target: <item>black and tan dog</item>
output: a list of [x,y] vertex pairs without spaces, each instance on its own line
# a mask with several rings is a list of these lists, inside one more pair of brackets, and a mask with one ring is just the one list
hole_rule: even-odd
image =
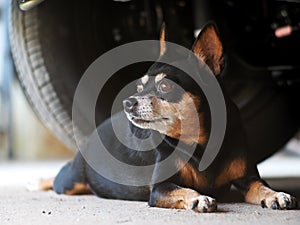
[[[104,144],[115,158],[126,163],[139,166],[156,164],[149,178],[149,185],[141,186],[129,186],[108,180],[94,170],[86,161],[82,154],[78,153],[73,161],[64,166],[54,180],[53,189],[60,194],[78,194],[90,192],[102,197],[120,199],[149,201],[149,206],[166,208],[189,209],[199,212],[212,212],[217,210],[217,204],[214,198],[232,185],[239,189],[244,196],[246,202],[274,209],[292,209],[297,207],[297,200],[290,195],[282,192],[276,192],[269,188],[265,182],[261,180],[255,165],[251,165],[247,160],[247,149],[242,125],[237,107],[224,93],[227,115],[227,125],[226,132],[221,149],[212,164],[204,171],[198,171],[199,164],[209,138],[210,133],[211,119],[209,105],[203,92],[190,77],[176,67],[162,63],[156,62],[150,68],[146,74],[138,81],[136,94],[124,100],[124,111],[106,121],[98,127],[97,132]],[[210,69],[209,73],[219,77],[224,66],[223,49],[219,36],[213,23],[209,23],[201,31],[192,48],[197,60],[192,62],[197,64],[199,74],[207,73],[206,67]],[[127,147],[119,141],[114,132],[112,122],[122,118],[128,120],[122,131],[126,136],[124,140],[138,148],[143,149],[143,141],[136,143],[130,138],[134,136],[141,140],[147,138],[154,133],[163,134],[165,139],[150,151],[140,151]],[[179,142],[183,147],[170,164],[170,169],[174,169],[175,173],[164,180],[159,180],[165,173],[158,163],[167,158],[174,152],[174,148]],[[168,57],[168,48],[165,41],[165,26],[162,27],[160,38],[160,57]],[[196,148],[188,161],[183,160],[184,148],[188,150],[192,145]],[[92,150],[95,146],[87,144],[86,150]],[[115,169],[105,165],[108,171]]]

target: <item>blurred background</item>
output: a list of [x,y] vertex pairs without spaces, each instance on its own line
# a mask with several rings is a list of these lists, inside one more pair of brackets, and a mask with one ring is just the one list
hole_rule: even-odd
[[23,160],[21,161],[34,160],[67,159],[73,156],[74,152],[61,143],[41,122],[34,113],[32,109],[29,105],[19,84],[13,64],[9,42],[7,21],[8,13],[9,1],[4,0],[0,0],[0,161],[15,160]]
[[[11,53],[11,48],[9,38],[9,13],[10,1],[4,0],[0,0],[0,176],[7,178],[14,176],[19,176],[19,182],[23,182],[31,178],[30,174],[36,177],[45,176],[45,172],[50,175],[54,175],[63,163],[72,158],[76,150],[71,143],[72,136],[72,132],[67,133],[67,129],[58,132],[54,136],[53,129],[54,124],[48,124],[45,118],[39,119],[40,110],[36,113],[29,101],[26,98],[24,89],[21,87],[14,64]],[[295,187],[297,181],[299,185],[300,171],[300,144],[299,137],[288,134],[289,142],[279,149],[278,153],[259,164],[259,169],[263,177],[273,181],[278,180],[290,179],[292,187]],[[61,2],[59,1],[45,1],[38,10],[28,11],[30,16],[42,15],[41,12],[45,13],[47,17],[52,16],[51,11],[57,13],[53,20],[58,19],[62,24],[70,21],[64,17],[64,9],[68,6],[57,7]],[[86,57],[82,56],[84,62],[84,66],[88,65],[96,56],[115,45],[123,43],[128,40],[122,40],[122,30],[114,26],[111,30],[111,39],[105,47],[94,45],[99,48]],[[268,132],[262,131],[257,134],[258,139],[254,144],[258,146],[264,146],[261,140],[268,140],[269,143],[277,142],[277,134],[269,137]],[[68,40],[71,31],[64,27],[59,27],[54,36],[60,36]],[[17,22],[25,21],[25,25],[30,22],[30,17],[20,12],[14,15]],[[179,6],[180,8],[186,7],[188,1],[174,1],[174,12],[171,10],[169,14],[172,15]],[[272,76],[281,78],[280,69],[272,67]],[[157,29],[153,29],[150,36],[141,36],[136,38],[156,38]],[[134,13],[138,10],[132,2],[127,8]],[[75,62],[68,61],[70,68],[78,66]],[[272,132],[280,129],[270,122],[267,126],[275,126]],[[249,133],[256,129],[251,123],[249,126]],[[281,111],[283,107],[274,107],[273,112]],[[275,121],[279,124],[284,124],[287,119]],[[198,31],[202,24],[196,24],[197,29],[193,28],[195,32]],[[69,89],[65,86],[60,88],[60,92],[64,91]],[[128,23],[132,25],[133,19],[128,16]],[[55,57],[51,56],[48,60],[55,63]],[[146,18],[146,13],[139,13],[141,18]],[[129,29],[127,33],[133,32],[137,33],[135,29]],[[174,42],[182,40],[174,40],[180,36],[173,35]],[[87,42],[79,42],[92,45],[92,42],[85,40]],[[190,32],[183,30],[183,35],[187,35]],[[49,36],[49,32],[47,29],[43,32]],[[262,85],[262,89],[267,93],[266,87]],[[161,11],[157,8],[156,13],[160,15]],[[295,133],[294,127],[292,131],[288,130],[287,132]],[[261,86],[253,83],[251,85],[256,87]],[[81,77],[83,69],[82,69],[78,73]],[[251,117],[244,113],[246,119]],[[63,95],[62,101],[68,97]],[[145,24],[141,19],[139,24]],[[50,71],[55,75],[56,70]],[[236,102],[241,95],[237,95]],[[283,139],[277,146],[287,139]],[[189,26],[182,25],[185,29]],[[83,37],[84,32],[79,32]],[[118,1],[110,1],[119,4]],[[188,39],[182,38],[188,43]],[[274,116],[271,114],[265,118]],[[26,34],[29,38],[31,33]],[[247,95],[254,92],[251,90]],[[33,22],[39,24],[38,20]],[[170,25],[171,30],[175,28]],[[52,2],[55,6],[50,6]],[[79,26],[83,24],[75,23]],[[82,29],[83,25],[77,29]],[[77,48],[82,49],[82,45]],[[116,24],[121,22],[117,20]],[[281,79],[280,82],[286,82]],[[28,92],[30,88],[26,87]],[[241,105],[246,104],[243,101]],[[245,112],[250,110],[246,108]],[[86,14],[89,15],[88,9]],[[256,125],[261,123],[255,122]],[[231,1],[231,5],[235,1]],[[84,29],[85,32],[90,31]]]

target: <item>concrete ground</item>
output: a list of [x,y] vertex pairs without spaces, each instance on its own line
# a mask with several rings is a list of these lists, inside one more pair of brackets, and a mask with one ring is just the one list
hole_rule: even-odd
[[[0,225],[13,224],[31,225],[68,224],[137,224],[203,224],[207,225],[212,224],[219,224],[223,225],[236,224],[266,225],[275,224],[300,224],[300,210],[296,210],[280,211],[268,209],[263,209],[259,206],[250,205],[240,202],[240,196],[235,192],[232,193],[233,198],[229,197],[229,203],[219,203],[217,213],[206,213],[202,214],[189,211],[171,209],[149,208],[146,202],[134,202],[102,199],[91,195],[79,196],[72,196],[58,195],[52,191],[40,192],[29,192],[26,188],[27,183],[42,177],[54,176],[60,168],[66,162],[60,161],[54,162],[2,162],[0,165]],[[280,177],[276,177],[268,180],[274,188],[286,191],[294,195],[300,200],[300,181],[299,177],[295,177],[287,179]]]
[[189,211],[171,209],[149,208],[145,202],[136,202],[109,200],[98,198],[94,196],[70,196],[58,195],[51,191],[45,192],[29,192],[21,187],[1,187],[0,192],[0,224],[35,225],[62,224],[62,225],[89,224],[129,224],[144,225],[149,224],[153,225],[158,224],[206,224],[204,225],[212,224],[231,225],[238,224],[265,225],[276,224],[296,224],[300,225],[300,210],[280,211],[276,211],[242,203],[227,203],[219,204],[218,212],[201,214]]

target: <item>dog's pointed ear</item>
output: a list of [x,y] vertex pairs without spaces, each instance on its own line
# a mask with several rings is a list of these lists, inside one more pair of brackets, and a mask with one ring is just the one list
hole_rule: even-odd
[[167,49],[166,42],[166,25],[164,21],[161,27],[160,34],[160,57],[161,57],[166,54]]
[[197,57],[198,57],[205,62],[216,76],[220,74],[221,73],[224,66],[223,47],[218,33],[216,27],[214,23],[208,23],[201,31],[193,45],[192,50]]

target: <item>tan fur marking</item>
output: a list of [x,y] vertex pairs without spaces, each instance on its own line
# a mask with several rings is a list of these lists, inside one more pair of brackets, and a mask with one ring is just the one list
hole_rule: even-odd
[[164,55],[166,52],[166,41],[165,43],[166,37],[166,31],[165,24],[163,24],[161,29],[160,36],[160,57]]
[[87,184],[83,183],[75,183],[75,184],[72,190],[69,190],[65,191],[65,194],[68,195],[73,195],[86,194],[90,194],[92,193],[90,188]]
[[177,119],[174,123],[172,127],[167,131],[167,135],[180,140],[187,144],[191,144],[195,143],[204,144],[207,140],[208,137],[203,125],[204,123],[204,115],[198,114],[197,110],[200,104],[200,101],[198,97],[194,96],[190,93],[186,92],[182,99],[179,103],[174,103],[174,108],[176,108],[179,114]]
[[229,163],[229,165],[220,173],[215,182],[215,184],[218,188],[219,187],[230,182],[230,181],[243,177],[245,173],[246,167],[246,163],[245,159],[239,158],[240,159],[236,159]]
[[166,192],[158,198],[155,205],[156,207],[167,208],[186,209],[190,208],[191,207],[192,199],[198,197],[199,195],[199,193],[191,189],[185,188],[178,188],[178,189]]
[[141,85],[137,85],[137,92],[142,92],[144,88],[143,89],[143,85],[139,84]]
[[223,55],[223,49],[222,44],[213,26],[208,26],[204,31],[200,33],[197,39],[194,44],[192,49],[196,56],[198,57],[206,63],[211,69],[214,73],[215,75],[219,75],[221,72],[222,67],[224,62]]
[[149,81],[149,77],[150,76],[146,75],[142,77],[141,80],[142,84],[144,85]]
[[258,181],[256,181],[251,184],[248,191],[245,196],[245,201],[249,203],[255,204],[259,204],[262,202],[260,201],[267,198],[270,196],[275,194],[276,192],[269,188],[265,186],[265,185]]
[[184,184],[188,187],[196,189],[203,188],[203,189],[207,187],[208,185],[206,177],[201,174],[198,170],[188,163],[184,163],[183,161],[179,160],[178,160],[177,164],[178,168],[182,168],[180,170],[180,174],[183,180]]
[[155,83],[157,83],[163,79],[165,76],[166,78],[166,74],[162,73],[161,73],[155,76]]
[[38,186],[38,190],[46,191],[47,190],[51,190],[53,187],[54,177],[47,179],[43,179],[39,181]]

